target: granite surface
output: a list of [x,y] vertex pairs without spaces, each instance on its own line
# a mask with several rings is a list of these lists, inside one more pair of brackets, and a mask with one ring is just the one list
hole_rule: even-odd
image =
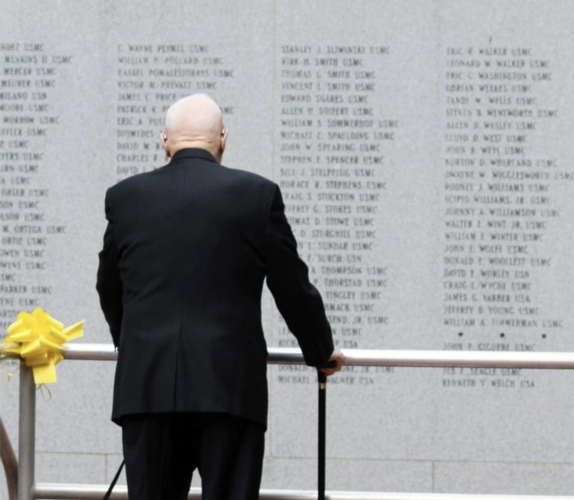
[[[265,175],[280,184],[300,251],[325,302],[337,342],[343,349],[434,349],[498,351],[571,351],[574,347],[571,299],[574,295],[574,152],[571,136],[574,127],[573,84],[574,0],[364,0],[179,2],[174,0],[54,2],[0,0],[0,325],[3,332],[19,311],[41,306],[67,325],[85,318],[85,338],[74,342],[110,343],[95,289],[97,258],[105,226],[104,191],[118,180],[165,164],[157,142],[165,109],[176,99],[195,92],[207,92],[221,104],[230,133],[224,164]],[[573,373],[511,370],[355,368],[339,373],[328,386],[328,488],[344,490],[476,493],[567,494],[572,488],[573,403],[568,399]],[[40,481],[108,483],[121,458],[121,433],[110,421],[113,362],[63,362],[49,399],[37,398],[37,476]],[[271,406],[263,487],[312,489],[316,438],[316,382],[313,370],[302,367],[270,367]],[[263,316],[268,346],[292,347],[295,343],[265,290]],[[0,377],[0,415],[17,447],[18,401]],[[0,473],[0,500],[7,494]]]

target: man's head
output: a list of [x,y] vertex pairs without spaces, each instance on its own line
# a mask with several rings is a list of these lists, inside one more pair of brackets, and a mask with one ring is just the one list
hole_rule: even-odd
[[160,139],[167,156],[171,157],[178,151],[185,148],[199,148],[207,150],[214,155],[217,161],[221,163],[221,160],[229,130],[224,128],[221,111],[218,105],[206,94],[194,94],[175,102],[167,111],[164,131],[160,133]]

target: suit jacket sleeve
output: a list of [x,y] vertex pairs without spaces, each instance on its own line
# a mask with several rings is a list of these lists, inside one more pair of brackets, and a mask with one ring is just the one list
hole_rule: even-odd
[[267,228],[267,285],[271,292],[278,308],[291,332],[295,335],[302,350],[306,364],[313,366],[322,366],[329,358],[334,350],[331,328],[327,319],[321,295],[309,281],[308,268],[298,254],[296,241],[284,212],[284,205],[279,187],[274,185]]
[[105,210],[108,223],[104,236],[103,248],[99,254],[99,266],[97,274],[97,283],[96,287],[99,295],[101,307],[107,322],[109,326],[114,345],[118,349],[120,336],[123,311],[122,300],[122,284],[119,273],[118,264],[118,252],[114,234],[116,223],[113,216],[109,200],[109,190],[106,194]]

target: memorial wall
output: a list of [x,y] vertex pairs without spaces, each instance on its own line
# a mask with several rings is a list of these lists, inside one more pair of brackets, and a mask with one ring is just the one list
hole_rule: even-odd
[[[84,343],[111,343],[94,286],[104,227],[104,196],[106,188],[128,177],[166,164],[158,139],[166,109],[182,96],[205,91],[221,105],[230,134],[224,164],[265,175],[280,184],[289,218],[312,277],[323,296],[336,341],[341,348],[507,351],[570,351],[574,349],[574,142],[574,0],[412,0],[187,2],[150,0],[138,1],[53,2],[0,0],[0,325],[3,333],[19,312],[41,306],[67,325],[86,318]],[[574,380],[572,373],[513,369],[426,369],[349,367],[329,381],[327,488],[337,490],[469,493],[570,494],[574,488],[574,402],[568,397]],[[114,363],[65,361],[57,367],[59,380],[48,397],[38,396],[37,481],[45,482],[109,483],[121,459],[121,432],[110,420]],[[302,366],[274,366],[269,369],[271,403],[263,488],[314,489],[316,478],[316,378],[313,370]],[[264,323],[268,346],[295,347],[296,343],[265,290]],[[4,375],[0,380],[0,414],[17,444],[18,401]],[[8,498],[1,477],[0,499]]]

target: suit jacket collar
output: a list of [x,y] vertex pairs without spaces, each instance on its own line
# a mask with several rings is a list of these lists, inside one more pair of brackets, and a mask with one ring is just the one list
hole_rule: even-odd
[[186,158],[198,158],[206,160],[217,163],[216,159],[211,153],[206,150],[198,148],[186,148],[176,152],[168,165],[172,165],[175,161]]

